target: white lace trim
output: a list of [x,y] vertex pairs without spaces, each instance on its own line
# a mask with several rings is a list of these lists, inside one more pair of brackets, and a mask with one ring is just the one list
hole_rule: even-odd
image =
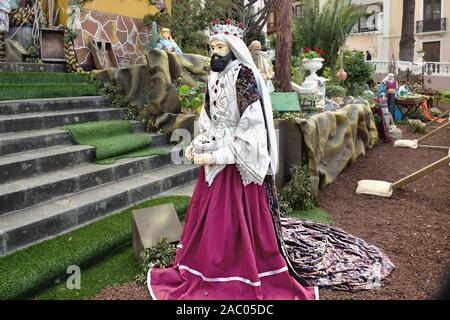
[[[187,271],[202,278],[204,281],[209,282],[221,282],[240,281],[255,287],[260,286],[261,286],[261,282],[260,281],[254,282],[248,279],[241,277],[237,276],[231,277],[223,277],[211,278],[205,277],[202,273],[198,271],[183,265],[180,265],[179,268]],[[258,274],[258,277],[261,278],[269,276],[278,274],[284,272],[288,270],[287,266],[283,267],[283,268]]]

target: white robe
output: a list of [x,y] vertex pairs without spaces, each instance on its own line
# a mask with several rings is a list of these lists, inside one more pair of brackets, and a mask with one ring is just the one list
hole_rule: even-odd
[[216,176],[224,169],[227,164],[236,164],[241,175],[244,186],[253,183],[262,185],[267,174],[271,160],[268,150],[266,125],[260,99],[247,107],[241,116],[237,102],[236,89],[236,81],[242,66],[239,61],[235,60],[222,73],[212,72],[208,80],[208,90],[210,98],[210,119],[204,107],[201,112],[199,121],[200,133],[193,141],[194,153],[212,153],[216,164],[205,166],[205,176],[208,186],[212,184]]

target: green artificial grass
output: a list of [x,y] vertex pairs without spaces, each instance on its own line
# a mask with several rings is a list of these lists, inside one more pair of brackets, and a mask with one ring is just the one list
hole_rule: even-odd
[[40,289],[47,287],[53,283],[56,279],[66,275],[67,267],[73,265],[83,267],[93,263],[131,242],[131,212],[137,209],[169,203],[173,203],[181,221],[183,220],[191,197],[176,196],[161,198],[147,201],[119,213],[53,239],[51,239],[0,258],[0,300],[29,297]]
[[110,163],[121,157],[129,157],[136,153],[136,156],[143,156],[155,154],[159,154],[163,151],[157,149],[155,150],[150,148],[152,141],[151,135],[145,134],[141,134],[133,133],[132,125],[129,121],[117,120],[108,120],[95,122],[78,124],[65,126],[64,129],[70,132],[75,141],[81,145],[91,145],[96,147],[96,160],[108,160],[103,163]]
[[65,83],[56,83],[51,84],[41,84],[19,85],[0,85],[0,100],[9,100],[32,99],[49,98],[68,97],[91,96],[96,96],[100,94],[97,86],[91,84],[77,83],[73,83],[69,84]]
[[125,158],[132,158],[145,157],[155,155],[165,155],[169,152],[168,151],[163,149],[158,148],[154,148],[145,147],[132,152],[131,152],[127,154],[117,156],[105,159],[99,160],[96,161],[97,164],[112,164],[116,162],[117,160]]
[[53,72],[0,72],[0,85],[21,85],[40,84],[51,84],[80,83],[85,82],[90,79],[90,74],[77,74],[73,73]]
[[132,245],[128,245],[116,252],[110,255],[98,263],[87,268],[81,269],[81,285],[79,290],[67,288],[67,278],[59,279],[58,283],[46,290],[30,298],[34,300],[75,300],[90,299],[100,294],[103,289],[109,287],[116,285],[121,285],[126,283],[136,276],[140,272],[139,267],[133,252]]
[[324,224],[334,224],[335,222],[330,218],[329,213],[326,212],[319,208],[316,208],[306,211],[294,210],[292,214],[292,215],[289,216],[295,218],[302,220],[311,221]]
[[[67,289],[66,276],[61,278],[57,283],[47,289],[28,298],[39,300],[74,300],[91,299],[97,296],[105,288],[117,285],[122,285],[133,279],[139,272],[139,268],[133,253],[131,244],[127,244],[115,252],[109,255],[97,263],[81,269],[81,290]],[[327,224],[335,224],[329,217],[328,213],[318,208],[307,211],[295,211],[291,217]],[[184,215],[180,215],[180,219],[184,220]]]

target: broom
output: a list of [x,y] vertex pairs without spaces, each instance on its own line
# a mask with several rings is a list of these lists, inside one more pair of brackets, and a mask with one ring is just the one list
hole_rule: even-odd
[[382,181],[372,180],[363,180],[358,182],[358,186],[356,192],[358,194],[365,194],[378,196],[385,197],[392,197],[393,191],[401,188],[412,182],[413,182],[446,165],[450,163],[450,147],[449,149],[449,155],[434,163],[426,167],[419,170],[404,178],[393,183],[386,182]]
[[446,128],[450,128],[450,122],[447,122],[447,123],[436,129],[419,139],[413,140],[399,140],[395,141],[394,146],[395,147],[403,147],[416,149],[419,147],[419,143],[428,138],[435,135],[440,132]]

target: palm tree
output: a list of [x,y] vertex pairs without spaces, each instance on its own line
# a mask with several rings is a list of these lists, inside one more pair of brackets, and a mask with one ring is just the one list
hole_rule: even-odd
[[278,0],[276,6],[276,14],[277,18],[276,27],[276,76],[280,80],[279,91],[284,92],[292,92],[291,80],[292,76],[291,74],[292,46],[292,15],[291,0]]
[[319,48],[325,51],[325,66],[334,66],[339,58],[339,52],[353,28],[361,17],[367,14],[353,5],[351,0],[328,0],[320,10],[320,0],[305,0],[303,4],[301,16],[295,19],[294,34],[294,54],[299,55],[304,48]]
[[400,47],[399,60],[404,61],[413,61],[414,57],[414,51],[415,41],[414,30],[415,4],[415,0],[403,0],[403,8],[402,27],[402,31],[400,43]]
[[238,21],[242,23],[245,30],[245,34],[244,41],[248,44],[255,40],[262,31],[269,18],[269,11],[273,4],[275,0],[264,0],[264,5],[258,10],[252,10],[251,8],[256,4],[257,0],[233,0],[234,6],[232,10],[232,16],[236,17]]

